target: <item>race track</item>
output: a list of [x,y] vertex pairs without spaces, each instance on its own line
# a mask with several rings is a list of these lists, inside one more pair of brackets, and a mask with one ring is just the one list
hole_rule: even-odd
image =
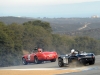
[[[58,66],[58,62],[57,61],[52,63],[50,62],[45,62],[41,64],[35,64],[31,63],[27,65],[14,66],[8,67],[2,67],[0,68],[0,72],[3,73],[1,71],[5,71],[8,70],[12,71],[13,70],[18,70],[16,71],[20,70],[24,70],[27,71],[25,70],[31,71],[29,70],[33,71],[31,70],[40,71],[41,71],[41,73],[45,73],[46,72],[44,71],[49,72],[50,70],[50,74],[52,71],[52,74],[49,75],[53,75],[55,74],[60,75],[68,75],[66,74],[73,75],[81,75],[79,74],[84,75],[100,75],[100,55],[98,56],[96,56],[96,61],[94,65],[90,65],[77,67],[72,67],[74,66],[69,67],[65,67],[59,68]],[[42,75],[47,75],[45,74],[39,74]],[[44,72],[42,72],[43,70]]]

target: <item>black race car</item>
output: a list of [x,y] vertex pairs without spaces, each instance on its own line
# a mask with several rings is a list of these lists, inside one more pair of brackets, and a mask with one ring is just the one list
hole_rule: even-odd
[[69,55],[60,55],[58,58],[58,63],[59,67],[64,67],[62,66],[68,65],[75,61],[78,62],[75,64],[79,64],[86,65],[86,64],[93,65],[95,62],[95,55],[92,53],[79,53],[73,56]]

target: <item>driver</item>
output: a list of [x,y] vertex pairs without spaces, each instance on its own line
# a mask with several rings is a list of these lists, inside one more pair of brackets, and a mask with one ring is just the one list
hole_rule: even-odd
[[75,56],[77,52],[76,53],[75,49],[72,49],[70,54],[71,56]]
[[38,48],[38,52],[42,52],[42,48]]

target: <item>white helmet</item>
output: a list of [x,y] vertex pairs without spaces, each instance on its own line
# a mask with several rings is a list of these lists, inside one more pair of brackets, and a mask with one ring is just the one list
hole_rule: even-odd
[[74,48],[73,50],[72,48],[71,53],[75,52]]

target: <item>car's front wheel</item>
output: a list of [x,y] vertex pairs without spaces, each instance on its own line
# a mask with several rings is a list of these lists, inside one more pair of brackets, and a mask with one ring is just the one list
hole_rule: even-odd
[[59,67],[63,67],[64,65],[63,61],[60,57],[58,60],[58,63]]
[[28,63],[25,58],[22,58],[22,61],[23,65],[27,65]]

